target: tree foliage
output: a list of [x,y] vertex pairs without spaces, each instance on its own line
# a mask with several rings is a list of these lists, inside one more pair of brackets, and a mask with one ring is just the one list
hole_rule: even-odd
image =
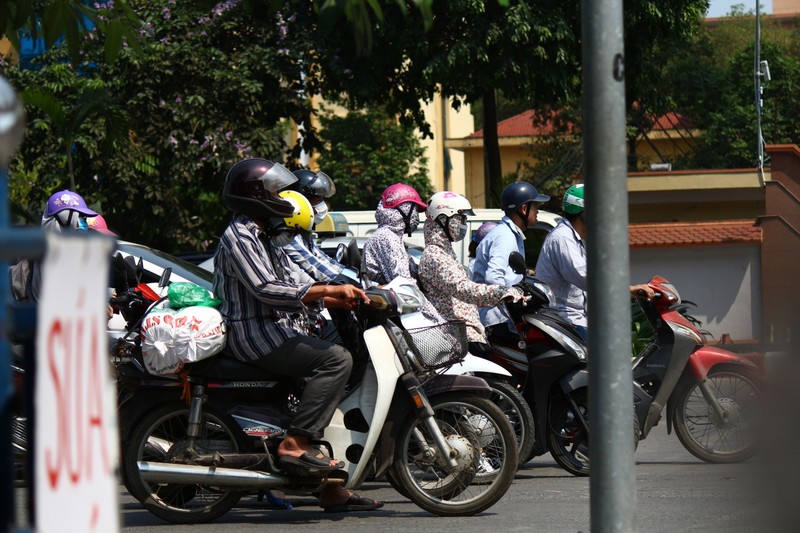
[[123,49],[117,62],[106,64],[102,47],[88,35],[80,66],[65,63],[62,49],[57,48],[40,58],[38,70],[23,70],[7,65],[7,75],[19,89],[44,88],[77,113],[79,96],[88,86],[102,86],[126,112],[124,139],[116,139],[110,152],[100,148],[109,139],[108,118],[100,114],[84,116],[68,137],[41,109],[28,105],[30,122],[22,149],[12,167],[12,200],[33,220],[37,220],[48,194],[69,186],[64,145],[75,165],[75,188],[106,216],[109,225],[126,238],[170,250],[200,248],[214,239],[229,217],[218,196],[227,170],[238,158],[251,155],[281,160],[286,149],[281,121],[288,117],[307,122],[311,106],[302,93],[303,80],[288,49],[302,49],[302,43],[294,43],[280,14],[269,20],[255,20],[246,12],[221,3],[209,13],[190,4],[161,0],[139,0],[130,3],[143,22],[141,54]]
[[[692,155],[680,164],[690,168],[750,168],[756,165],[758,149],[757,136],[754,67],[754,53],[755,19],[750,12],[735,11],[732,17],[711,28],[705,28],[679,48],[667,70],[675,82],[669,89],[676,108],[691,118],[701,131],[699,146]],[[797,99],[800,82],[800,39],[796,31],[766,16],[762,23],[761,59],[768,60],[772,78],[769,82],[764,81],[762,120],[763,137],[768,144],[800,143],[800,104]]]
[[342,210],[374,209],[383,190],[394,183],[403,182],[415,188],[424,199],[434,192],[425,170],[424,151],[413,128],[398,122],[394,116],[379,106],[368,110],[353,111],[343,117],[328,112],[321,117],[324,143],[318,163],[336,182],[337,192],[329,201],[333,209]]
[[[382,103],[429,135],[430,130],[424,119],[421,102],[430,100],[437,91],[454,98],[454,106],[480,101],[488,109],[497,89],[512,99],[527,101],[529,108],[545,109],[579,104],[581,96],[581,47],[580,2],[576,0],[510,1],[506,9],[493,3],[474,0],[452,0],[433,3],[433,23],[429,31],[423,32],[420,24],[403,24],[403,20],[415,17],[406,10],[386,9],[382,23],[375,28],[373,53],[367,55],[355,53],[353,43],[345,36],[324,33],[315,37],[321,40],[316,58],[325,77],[324,91],[346,95],[351,105],[358,107]],[[664,84],[663,64],[673,48],[695,32],[707,5],[707,0],[674,0],[667,2],[648,1],[626,3],[624,17],[626,41],[626,85],[631,139],[641,135],[653,123],[650,119],[668,108],[668,101],[659,90]],[[484,131],[484,151],[497,151],[497,141],[488,129]],[[498,169],[493,168],[492,182],[499,181]],[[484,128],[497,122],[487,116]]]

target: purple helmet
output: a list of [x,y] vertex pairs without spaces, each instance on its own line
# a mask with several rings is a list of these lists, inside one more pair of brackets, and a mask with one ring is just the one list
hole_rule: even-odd
[[62,211],[67,209],[75,211],[89,217],[96,217],[98,213],[88,208],[84,199],[78,194],[68,190],[62,190],[54,194],[49,198],[44,215],[46,217],[51,217]]
[[417,211],[422,212],[427,209],[427,205],[423,202],[418,193],[413,187],[401,183],[397,183],[388,187],[382,194],[381,199],[385,208],[395,208],[403,203],[411,202],[417,205]]
[[472,238],[472,239],[476,244],[480,244],[480,243],[486,236],[490,232],[497,226],[497,222],[491,221],[487,221],[482,224],[476,231]]

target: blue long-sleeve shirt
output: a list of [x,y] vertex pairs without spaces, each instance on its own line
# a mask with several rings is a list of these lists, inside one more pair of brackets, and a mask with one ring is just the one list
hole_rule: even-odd
[[317,281],[329,281],[339,274],[340,274],[344,267],[319,249],[319,248],[313,240],[308,240],[299,234],[283,249],[289,257],[296,265],[313,279]]
[[[495,228],[482,240],[477,249],[472,275],[474,281],[479,283],[504,285],[510,287],[522,281],[522,276],[514,273],[508,265],[508,260],[511,253],[516,251],[525,256],[524,242],[525,236],[509,217],[504,216]],[[510,321],[504,306],[498,306],[489,308],[480,308],[479,312],[482,323],[486,326],[490,326]]]

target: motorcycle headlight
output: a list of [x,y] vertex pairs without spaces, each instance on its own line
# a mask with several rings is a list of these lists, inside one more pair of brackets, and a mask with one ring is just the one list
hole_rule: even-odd
[[705,344],[705,340],[702,335],[695,331],[690,328],[680,325],[676,325],[676,331],[694,340],[698,344]]
[[398,306],[400,314],[412,313],[418,311],[423,305],[425,301],[425,297],[414,280],[410,280],[403,278],[397,278],[385,286],[386,289],[390,289],[394,291],[398,298]]
[[587,361],[587,353],[585,347],[575,341],[570,337],[566,335],[563,335],[559,338],[570,348],[575,352],[580,361]]
[[549,302],[548,306],[553,306],[555,303],[555,297],[553,292],[551,288],[546,284],[540,281],[535,281],[533,284],[534,287],[541,292],[542,292]]

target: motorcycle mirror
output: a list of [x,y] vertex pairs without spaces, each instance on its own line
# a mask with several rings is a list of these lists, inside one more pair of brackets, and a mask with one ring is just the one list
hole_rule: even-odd
[[351,240],[347,246],[347,254],[349,265],[350,266],[360,271],[361,263],[361,254],[355,239],[351,239]]
[[143,259],[140,257],[136,265],[136,285],[138,285],[139,284],[142,277],[144,271],[143,264]]
[[158,285],[161,288],[168,286],[172,271],[172,267],[166,267],[163,271],[160,279]]
[[514,273],[521,275],[525,275],[526,271],[526,266],[524,257],[517,251],[513,251],[509,256],[508,264]]

